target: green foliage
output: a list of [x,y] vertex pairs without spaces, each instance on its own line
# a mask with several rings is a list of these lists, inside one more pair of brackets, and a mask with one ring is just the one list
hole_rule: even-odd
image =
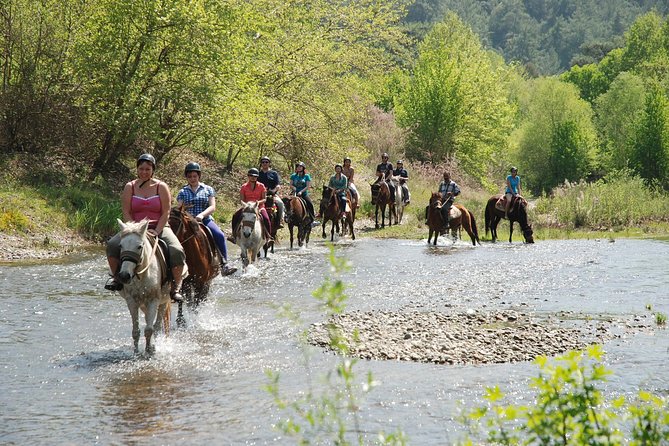
[[609,86],[609,81],[597,66],[593,64],[582,66],[575,66],[561,76],[562,80],[575,84],[579,89],[581,98],[591,103],[599,96],[607,90]]
[[607,92],[598,97],[594,103],[594,107],[596,115],[595,119],[600,136],[600,159],[605,172],[623,169],[630,167],[631,152],[634,133],[644,109],[645,87],[641,78],[633,74],[625,72],[619,75],[611,84]]
[[[287,414],[278,424],[278,428],[286,435],[295,439],[297,444],[334,444],[339,445],[364,444],[364,438],[359,425],[359,410],[362,397],[377,385],[370,372],[364,381],[359,382],[354,370],[357,360],[348,356],[349,349],[345,338],[340,331],[332,322],[328,322],[329,347],[341,356],[336,366],[323,377],[322,391],[318,391],[308,382],[308,390],[299,398],[291,401],[280,393],[280,374],[271,370],[265,371],[270,381],[265,388],[273,398],[277,407]],[[345,286],[340,276],[349,268],[348,261],[343,257],[336,256],[334,246],[330,245],[329,258],[332,276],[327,276],[322,285],[311,293],[321,304],[327,319],[344,311],[346,301]],[[378,440],[380,444],[404,445],[407,440],[400,430],[391,434],[379,433]],[[304,325],[298,314],[285,305],[281,310],[281,314],[299,327]],[[306,367],[309,368],[308,335],[306,330],[302,330],[299,337],[305,356]]]
[[589,103],[579,98],[576,88],[571,84],[565,83],[553,78],[545,78],[532,81],[528,84],[528,90],[519,99],[524,120],[519,130],[518,160],[526,187],[537,193],[548,190],[567,179],[573,180],[585,177],[593,168],[596,158],[596,134],[592,119],[592,111]]
[[646,221],[662,221],[669,212],[669,199],[646,185],[644,180],[629,170],[617,171],[596,182],[592,183],[581,182],[565,184],[554,189],[550,197],[545,195],[538,199],[533,212],[539,223],[548,224],[554,223],[571,228],[585,227],[595,229],[602,228],[615,228],[636,226]]
[[651,87],[646,96],[645,109],[635,132],[631,156],[631,164],[641,177],[650,182],[659,182],[665,189],[669,188],[669,104],[665,93],[656,87]]
[[667,318],[666,314],[658,312],[654,314],[656,315],[655,316],[656,324],[664,326],[667,322]]
[[[535,360],[540,370],[539,376],[531,381],[530,387],[535,391],[534,403],[527,405],[504,404],[505,394],[497,387],[488,389],[485,398],[488,402],[487,406],[477,408],[466,414],[465,422],[469,427],[470,435],[476,440],[482,438],[473,428],[483,424],[483,441],[504,445],[531,445],[535,444],[554,445],[615,445],[619,444],[642,445],[658,445],[669,440],[669,402],[647,392],[639,392],[636,400],[627,401],[622,397],[608,402],[599,387],[612,373],[601,364],[603,352],[600,346],[594,345],[584,351],[572,351],[551,361],[542,355]],[[470,436],[467,444],[473,444]],[[625,437],[628,430],[630,437]]]
[[443,21],[434,27],[419,47],[419,56],[407,89],[395,107],[400,124],[409,130],[407,156],[415,160],[437,162],[456,157],[467,172],[481,179],[495,151],[503,150],[511,128],[512,108],[507,99],[506,84],[508,69],[483,50],[477,37],[454,14],[449,14]]

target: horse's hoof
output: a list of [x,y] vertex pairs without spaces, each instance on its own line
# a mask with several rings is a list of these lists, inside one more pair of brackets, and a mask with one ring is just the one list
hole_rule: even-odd
[[187,327],[187,323],[185,318],[184,318],[182,314],[181,316],[177,316],[176,321],[177,327],[181,329],[183,329]]

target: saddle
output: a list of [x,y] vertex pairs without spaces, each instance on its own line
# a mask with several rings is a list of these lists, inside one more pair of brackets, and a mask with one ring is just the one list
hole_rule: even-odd
[[215,258],[218,251],[218,248],[215,241],[212,233],[210,229],[204,223],[200,222],[199,225],[200,230],[202,230],[206,236],[210,249],[210,257],[209,261],[213,263]]
[[[506,210],[506,195],[502,195],[496,202],[495,204],[495,208],[501,212],[505,212]],[[512,206],[516,201],[520,200],[525,203],[526,203],[526,201],[522,196],[518,195],[516,195],[512,200]]]
[[161,277],[163,277],[162,285],[173,280],[171,269],[171,266],[169,254],[168,247],[165,241],[151,234],[147,233],[146,237],[150,242],[152,246],[155,242],[157,238],[158,243],[158,247],[156,251],[158,261],[161,271]]

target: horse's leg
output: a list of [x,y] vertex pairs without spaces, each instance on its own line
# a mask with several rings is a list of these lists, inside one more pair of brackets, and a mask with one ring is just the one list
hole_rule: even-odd
[[[290,248],[292,251],[293,247],[294,238],[293,233],[294,225],[290,224],[289,224],[290,242]],[[299,226],[298,228],[298,237],[299,235]]]
[[378,202],[375,207],[375,229],[379,229],[378,218],[379,206]]
[[496,242],[497,236],[497,225],[499,221],[498,217],[495,215],[493,215],[490,222],[490,229],[492,241],[493,243]]
[[146,325],[144,331],[146,347],[145,346],[145,351],[148,356],[152,356],[155,352],[155,347],[152,343],[152,338],[154,331],[154,326],[155,326],[158,313],[158,306],[157,302],[160,297],[159,292],[155,294],[147,305],[145,316],[145,321]]
[[186,322],[185,318],[183,314],[183,302],[181,301],[179,302],[178,303],[178,308],[176,320],[177,326],[179,328],[185,328],[186,326]]
[[510,219],[509,220],[510,228],[509,239],[509,243],[512,243],[512,239],[513,229],[514,221]]
[[354,223],[353,218],[352,218],[348,220],[349,228],[351,234],[352,240],[355,240],[354,227]]
[[[325,239],[326,237],[326,223],[328,222],[328,218],[324,216],[323,215],[322,230],[322,238]],[[333,223],[334,225],[334,222]]]
[[334,238],[335,226],[337,225],[335,224],[337,219],[336,218],[332,220],[331,233],[331,242],[333,242]]
[[126,301],[129,311],[131,315],[132,323],[132,335],[134,346],[134,353],[137,354],[139,353],[139,349],[138,345],[140,336],[139,319],[139,307],[135,301],[135,300],[131,298],[127,298]]

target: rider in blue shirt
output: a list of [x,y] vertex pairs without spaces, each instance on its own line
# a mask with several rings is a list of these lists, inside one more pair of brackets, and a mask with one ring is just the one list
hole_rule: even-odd
[[191,162],[186,165],[184,173],[188,183],[179,192],[177,196],[177,203],[189,206],[187,210],[197,221],[201,222],[208,227],[221,254],[221,273],[224,277],[235,272],[236,268],[229,267],[227,264],[227,252],[226,239],[224,233],[215,222],[211,216],[216,207],[215,197],[216,193],[212,187],[200,182],[201,174],[201,169],[199,163]]
[[309,213],[312,218],[312,221],[315,220],[315,216],[313,204],[309,195],[309,189],[311,186],[311,176],[306,171],[306,166],[304,162],[298,162],[295,167],[295,172],[290,177],[290,184],[291,190],[295,196],[301,197],[305,200]]
[[275,170],[271,168],[271,161],[269,157],[263,156],[261,159],[261,165],[259,171],[258,182],[264,184],[267,189],[267,194],[271,193],[273,196],[274,203],[277,209],[279,223],[278,226],[279,229],[283,227],[285,209],[285,205],[279,196],[279,192],[281,181],[279,173]]
[[511,174],[507,176],[506,180],[505,199],[505,216],[508,220],[508,215],[509,209],[514,197],[521,195],[521,178],[517,174],[518,171],[516,167],[511,167]]

